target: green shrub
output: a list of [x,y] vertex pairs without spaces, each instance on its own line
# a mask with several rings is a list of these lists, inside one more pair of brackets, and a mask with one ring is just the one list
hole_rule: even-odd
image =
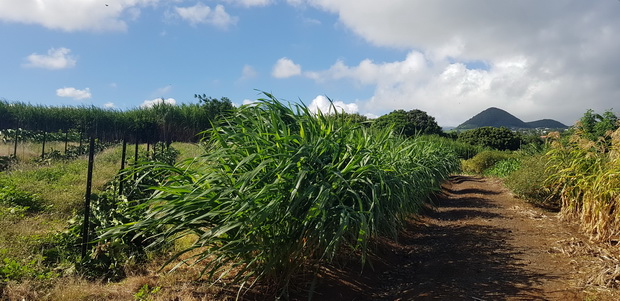
[[431,142],[436,141],[439,139],[444,146],[452,151],[456,154],[459,159],[466,160],[470,159],[480,152],[484,150],[483,146],[473,145],[458,141],[450,137],[444,137],[437,135],[426,135],[415,138],[419,141],[427,141]]
[[508,152],[493,150],[487,150],[479,153],[472,158],[471,159],[462,161],[462,168],[463,172],[467,173],[482,174],[488,169],[492,167],[497,163],[501,161],[514,158],[514,155]]
[[478,145],[483,147],[487,147],[499,150],[518,150],[523,141],[520,134],[516,133],[505,127],[498,128],[494,127],[482,127],[466,131],[459,134],[458,141],[471,144],[472,145]]
[[494,176],[502,178],[506,177],[512,173],[520,168],[521,161],[516,158],[509,158],[511,159],[502,160],[498,162],[490,168],[484,171],[484,176]]
[[544,154],[523,158],[522,160],[520,168],[507,176],[504,180],[507,187],[516,195],[532,203],[549,207],[558,207],[559,203],[555,200],[551,199],[551,190],[545,183],[545,181],[551,173],[547,167],[547,159]]
[[29,209],[29,211],[37,211],[43,208],[42,202],[37,196],[24,191],[20,190],[13,184],[8,181],[9,180],[0,179],[0,204],[9,207],[19,207]]
[[54,272],[47,269],[41,264],[44,258],[40,256],[26,261],[22,261],[6,257],[0,262],[0,283],[10,281],[18,281],[26,279],[49,279],[58,276]]

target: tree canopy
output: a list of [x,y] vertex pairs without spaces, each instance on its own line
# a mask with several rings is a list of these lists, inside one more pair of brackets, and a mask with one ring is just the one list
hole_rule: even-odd
[[484,147],[488,147],[500,150],[517,150],[523,142],[521,135],[518,134],[505,127],[495,128],[497,127],[482,127],[466,131],[459,134],[458,141],[474,145],[479,145]]
[[602,114],[597,114],[590,108],[582,117],[575,127],[577,129],[583,131],[583,135],[591,140],[596,141],[599,137],[603,137],[609,131],[616,130],[619,126],[618,122],[619,120],[617,116],[611,111],[607,111]]
[[406,111],[401,109],[393,111],[376,119],[372,126],[377,128],[392,127],[396,133],[409,137],[417,135],[430,134],[442,134],[443,132],[441,128],[436,122],[434,117],[430,116],[425,112],[417,109]]

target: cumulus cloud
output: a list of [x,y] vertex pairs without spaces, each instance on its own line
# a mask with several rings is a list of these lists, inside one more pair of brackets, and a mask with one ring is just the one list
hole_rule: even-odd
[[111,102],[107,102],[103,104],[103,107],[107,109],[110,109],[115,108],[115,104]]
[[139,16],[140,9],[146,6],[157,4],[161,0],[126,0],[94,1],[73,0],[51,1],[27,0],[5,0],[0,2],[0,20],[10,22],[41,25],[47,28],[68,31],[79,31],[83,30],[100,31],[122,31],[126,30],[127,26],[125,19],[133,20]]
[[444,125],[458,125],[470,117],[491,106],[501,107],[520,117],[525,118],[533,111],[546,109],[548,114],[540,118],[551,118],[552,106],[557,106],[561,104],[550,100],[546,103],[541,103],[536,100],[546,99],[544,86],[554,86],[554,79],[545,79],[528,72],[529,62],[522,57],[509,58],[497,62],[487,69],[470,68],[465,63],[451,62],[447,59],[433,61],[420,52],[412,51],[401,61],[376,63],[366,59],[355,66],[348,66],[339,60],[327,70],[306,72],[306,76],[320,83],[338,80],[348,81],[360,86],[374,86],[374,95],[369,99],[356,105],[364,112],[379,113],[383,114],[396,109],[419,109],[428,112]]
[[274,66],[272,70],[272,76],[276,78],[286,78],[299,75],[301,74],[301,67],[299,64],[295,64],[291,59],[285,57],[278,60]]
[[358,108],[357,104],[353,103],[345,103],[341,101],[331,101],[325,96],[320,95],[315,97],[312,101],[308,106],[311,112],[315,113],[320,112],[327,114],[335,113],[335,111],[339,112],[343,111],[347,113],[358,113]]
[[65,97],[72,98],[76,100],[79,100],[88,99],[92,97],[92,95],[89,88],[86,88],[82,90],[77,89],[73,87],[65,87],[56,90],[56,95],[60,97]]
[[613,107],[620,95],[620,60],[615,59],[620,50],[620,3],[616,1],[595,1],[563,0],[542,2],[533,0],[515,1],[456,1],[395,0],[379,4],[370,0],[305,0],[303,5],[311,5],[337,15],[340,23],[357,35],[377,46],[408,50],[409,54],[402,61],[376,62],[368,59],[352,66],[338,60],[330,69],[303,73],[318,82],[341,80],[353,82],[357,85],[374,87],[374,94],[367,102],[358,102],[361,111],[369,111],[419,108],[436,117],[441,125],[456,125],[490,106],[500,107],[525,120],[552,118],[571,124],[589,108],[602,111]]
[[48,50],[47,55],[43,55],[34,53],[30,55],[26,58],[27,62],[25,65],[27,67],[39,68],[52,69],[61,69],[70,68],[75,66],[77,61],[74,57],[70,55],[71,50],[66,48],[52,48]]
[[230,16],[226,11],[224,7],[220,4],[216,5],[214,9],[199,2],[195,5],[190,7],[175,7],[175,10],[178,16],[192,25],[205,24],[210,24],[222,28],[226,28],[231,25],[236,24],[238,18]]
[[139,106],[142,108],[150,108],[157,104],[161,104],[176,105],[176,100],[173,98],[169,98],[165,99],[161,98],[157,98],[157,99],[148,100],[144,100],[144,102]]

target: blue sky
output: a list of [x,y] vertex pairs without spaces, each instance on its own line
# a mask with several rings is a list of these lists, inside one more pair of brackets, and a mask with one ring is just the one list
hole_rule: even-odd
[[0,39],[4,41],[0,56],[0,99],[48,105],[91,105],[121,109],[135,108],[160,99],[176,103],[197,102],[192,96],[197,93],[219,98],[225,95],[238,105],[258,98],[258,90],[267,91],[284,100],[304,102],[312,107],[326,110],[326,95],[344,110],[376,117],[396,109],[421,109],[434,116],[442,126],[455,126],[490,106],[502,108],[526,121],[550,117],[570,125],[588,109],[599,111],[616,108],[620,94],[620,2],[615,0],[495,1],[401,0],[381,1],[359,0],[201,0],[0,0]]

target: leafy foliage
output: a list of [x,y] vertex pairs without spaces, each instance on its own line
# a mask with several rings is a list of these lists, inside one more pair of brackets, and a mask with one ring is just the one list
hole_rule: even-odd
[[619,127],[618,118],[612,111],[607,111],[601,115],[596,113],[592,110],[588,110],[582,117],[579,122],[575,125],[575,129],[581,136],[590,140],[595,141],[603,137],[609,137],[609,132],[613,132],[615,130]]
[[214,122],[222,116],[226,116],[232,113],[236,109],[230,100],[226,97],[221,97],[220,99],[209,97],[204,94],[200,95],[196,94],[193,96],[199,100],[203,109],[208,113],[208,117],[210,121]]
[[473,145],[478,145],[484,147],[488,147],[499,150],[517,150],[523,142],[520,135],[504,127],[499,128],[491,127],[483,127],[466,131],[459,134],[458,141],[459,141]]
[[12,258],[6,257],[0,262],[0,287],[4,282],[13,281],[18,281],[26,279],[49,279],[55,277],[56,273],[48,269],[43,268],[39,263],[45,258],[39,256],[24,262]]
[[[89,232],[89,237],[98,237],[110,227],[136,222],[142,218],[147,209],[142,203],[153,193],[151,186],[160,186],[166,175],[153,168],[159,164],[174,164],[176,158],[179,153],[176,149],[169,147],[161,151],[157,152],[151,161],[140,162],[121,171],[117,177],[106,186],[105,190],[100,193],[92,195]],[[83,213],[73,217],[69,222],[69,227],[63,232],[55,236],[54,243],[48,245],[45,254],[52,260],[66,260],[70,258],[75,262],[79,262],[78,268],[88,277],[97,278],[103,277],[108,279],[117,280],[125,276],[125,265],[129,262],[139,262],[146,259],[146,252],[145,248],[151,241],[144,239],[144,235],[140,238],[136,238],[136,232],[110,239],[98,240],[91,243],[89,247],[87,257],[79,260],[78,247],[81,243],[83,224]],[[125,189],[120,193],[120,181],[123,181]],[[147,157],[144,153],[141,157]]]
[[482,174],[487,170],[495,165],[499,162],[506,160],[513,159],[514,155],[510,154],[509,152],[493,150],[485,150],[477,154],[472,158],[468,160],[462,161],[462,168],[463,172],[469,173]]
[[494,176],[504,178],[508,176],[520,168],[521,163],[520,159],[514,158],[502,160],[496,163],[491,167],[485,170],[483,174],[486,176]]
[[417,135],[434,134],[441,135],[443,132],[441,128],[435,121],[434,117],[430,116],[425,112],[420,110],[415,109],[410,111],[400,110],[396,110],[386,115],[381,116],[373,122],[373,128],[392,128],[395,133],[400,134],[406,137],[411,137]]
[[42,203],[37,196],[21,190],[17,189],[15,185],[4,179],[0,179],[0,204],[9,207],[20,207],[26,210],[31,211],[37,211],[42,209]]
[[543,153],[541,154],[531,155],[522,158],[519,169],[512,172],[504,179],[504,183],[513,193],[529,202],[545,207],[558,209],[560,204],[552,196],[551,187],[544,182],[551,175],[552,170],[547,167],[548,157]]

